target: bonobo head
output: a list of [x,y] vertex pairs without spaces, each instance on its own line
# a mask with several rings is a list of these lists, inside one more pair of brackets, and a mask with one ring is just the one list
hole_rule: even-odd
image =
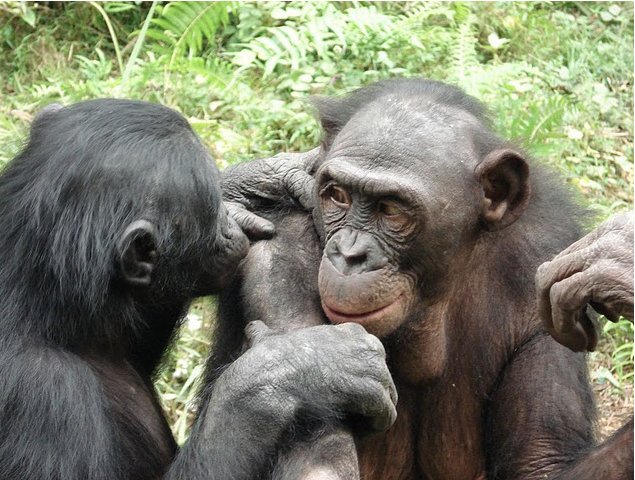
[[2,245],[15,259],[16,276],[24,276],[23,284],[44,289],[42,293],[58,299],[60,311],[81,315],[103,314],[105,306],[116,304],[110,311],[125,312],[121,304],[146,305],[169,308],[196,295],[211,293],[219,288],[248,250],[248,240],[222,207],[218,169],[183,116],[168,108],[140,101],[104,99],[82,102],[71,106],[46,109],[34,119],[28,145],[8,166],[0,179],[0,222],[7,245]]
[[466,258],[481,234],[507,227],[521,215],[529,199],[528,167],[521,154],[507,146],[489,131],[481,105],[458,89],[441,83],[416,79],[383,82],[357,91],[341,99],[319,99],[317,104],[325,134],[322,162],[316,174],[319,202],[316,211],[316,223],[326,242],[319,275],[320,294],[326,315],[334,323],[352,321],[362,324],[371,333],[385,338],[421,310],[421,306],[439,299],[453,262]]

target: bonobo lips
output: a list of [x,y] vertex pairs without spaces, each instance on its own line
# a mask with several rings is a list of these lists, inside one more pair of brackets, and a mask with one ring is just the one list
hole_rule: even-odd
[[403,322],[406,317],[413,286],[409,277],[397,271],[387,268],[356,274],[347,275],[340,272],[336,269],[328,258],[324,256],[321,262],[318,281],[322,307],[326,315],[332,323],[356,322],[362,325],[371,333],[381,338],[392,332]]
[[404,295],[399,295],[395,301],[391,302],[386,305],[376,309],[364,312],[359,312],[349,313],[343,312],[329,306],[323,300],[322,307],[325,313],[331,322],[335,324],[350,322],[358,323],[363,325],[366,323],[371,323],[396,314],[401,309],[400,301]]

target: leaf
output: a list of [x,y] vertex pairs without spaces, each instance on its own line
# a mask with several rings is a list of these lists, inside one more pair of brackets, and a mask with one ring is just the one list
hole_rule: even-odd
[[243,67],[247,67],[252,65],[256,59],[256,53],[250,50],[243,49],[232,56],[232,60],[235,64]]
[[509,40],[505,38],[499,38],[498,34],[494,32],[488,36],[488,42],[491,47],[495,50],[497,50],[509,42]]
[[29,26],[34,27],[35,27],[36,21],[36,15],[34,10],[30,8],[26,7],[23,12],[22,17],[22,18]]
[[159,10],[159,16],[152,19],[152,26],[147,33],[148,38],[159,39],[170,44],[172,51],[168,69],[171,69],[177,56],[181,55],[187,49],[190,56],[195,56],[201,52],[206,43],[213,44],[218,30],[229,22],[229,13],[233,6],[230,2],[171,2]]

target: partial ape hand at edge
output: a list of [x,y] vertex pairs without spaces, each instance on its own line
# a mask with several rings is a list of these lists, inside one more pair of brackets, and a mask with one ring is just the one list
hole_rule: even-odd
[[595,326],[585,313],[586,306],[589,305],[615,323],[621,316],[633,321],[633,250],[634,246],[633,233],[633,212],[624,212],[610,218],[593,231],[563,251],[552,260],[541,265],[536,272],[536,285],[539,313],[546,328],[557,341],[575,351],[593,351],[597,345],[598,335]]

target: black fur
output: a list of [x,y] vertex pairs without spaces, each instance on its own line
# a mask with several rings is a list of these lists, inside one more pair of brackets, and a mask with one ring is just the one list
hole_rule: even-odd
[[[186,270],[200,263],[215,235],[220,196],[218,174],[194,133],[179,114],[162,106],[126,100],[93,100],[62,109],[47,109],[35,119],[26,148],[8,165],[0,177],[0,432],[0,479],[157,479],[167,467],[176,448],[150,381],[193,292],[196,270]],[[159,258],[151,290],[128,288],[117,271],[117,244],[127,224],[140,218],[156,223]]]

